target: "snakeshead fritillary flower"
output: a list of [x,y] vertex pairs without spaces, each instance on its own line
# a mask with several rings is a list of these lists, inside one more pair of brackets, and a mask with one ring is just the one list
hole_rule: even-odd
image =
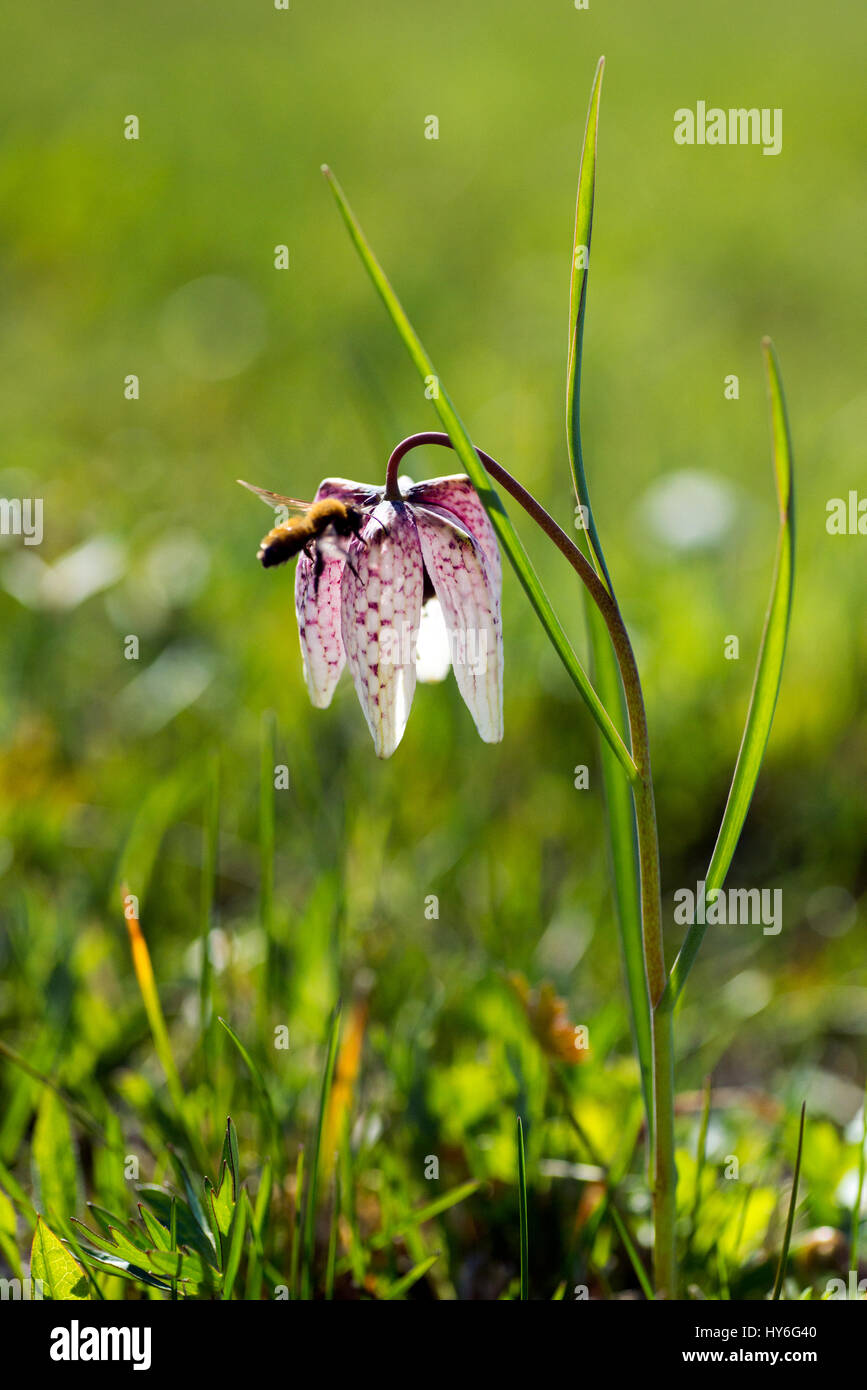
[[500,610],[501,566],[495,535],[482,503],[468,478],[458,475],[412,484],[401,478],[401,498],[386,499],[385,490],[342,479],[323,480],[314,499],[335,498],[368,515],[358,535],[346,542],[299,554],[294,591],[306,683],[314,706],[328,707],[343,665],[347,663],[379,757],[388,758],[398,746],[407,723],[417,680],[444,679],[451,664],[462,696],[484,742],[498,742],[503,736],[502,701],[503,648]]

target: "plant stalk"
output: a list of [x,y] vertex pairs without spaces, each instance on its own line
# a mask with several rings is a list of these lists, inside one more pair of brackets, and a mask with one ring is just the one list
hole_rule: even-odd
[[[665,994],[666,974],[663,945],[658,836],[646,714],[638,670],[629,636],[616,600],[585,556],[544,508],[511,474],[480,448],[475,451],[489,475],[510,494],[564,554],[584,584],[606,624],[617,659],[626,700],[632,754],[637,776],[630,777],[635,805],[640,869],[643,954],[652,1018],[654,1141],[653,1182],[654,1226],[654,1278],[658,1297],[676,1298],[677,1283],[674,1240],[675,1211],[673,1017],[670,992]],[[427,444],[454,447],[447,433],[424,430],[400,442],[392,452],[387,465],[386,495],[399,496],[397,481],[399,463],[411,449]]]

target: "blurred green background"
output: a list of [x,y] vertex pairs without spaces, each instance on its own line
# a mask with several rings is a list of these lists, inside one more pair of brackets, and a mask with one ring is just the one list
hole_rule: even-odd
[[[719,822],[743,724],[770,580],[777,525],[759,339],[770,332],[780,352],[795,445],[799,532],[794,617],[776,727],[729,883],[783,889],[782,934],[734,926],[709,932],[679,1017],[679,1088],[693,1091],[711,1068],[718,1082],[801,1099],[840,1126],[852,1120],[864,1082],[865,670],[864,538],[826,534],[826,501],[865,484],[863,98],[864,7],[853,3],[620,4],[406,3],[186,3],[125,7],[85,1],[9,10],[0,91],[0,496],[44,497],[45,542],[0,541],[1,1035],[70,1086],[111,1085],[124,1067],[153,1067],[120,909],[120,880],[135,891],[181,1063],[195,1051],[202,797],[213,756],[220,757],[221,829],[214,939],[216,1007],[248,1034],[292,1020],[286,1093],[313,1096],[326,1017],[337,993],[367,992],[370,1011],[359,1107],[400,1145],[433,1153],[448,1139],[473,1147],[472,1171],[513,1172],[511,1129],[524,1082],[496,1058],[508,1005],[503,970],[552,981],[590,1033],[593,1056],[575,1083],[597,1097],[601,1137],[613,1096],[635,1085],[606,858],[596,732],[510,574],[505,577],[506,741],[482,746],[453,683],[419,688],[405,739],[390,763],[377,763],[348,676],[327,713],[312,711],[303,686],[289,572],[263,573],[254,556],[269,515],[234,479],[305,497],[330,473],[381,483],[391,445],[436,418],[348,242],[318,166],[331,164],[477,442],[513,471],[569,529],[573,515],[564,426],[567,294],[578,155],[595,60],[606,53],[584,375],[584,445],[598,523],[643,674],[655,761],[669,958],[680,943],[671,894],[703,877]],[[673,111],[696,104],[783,108],[783,152],[675,145]],[[260,919],[260,736],[269,709],[291,786],[277,795],[273,935],[267,969]],[[578,651],[586,651],[581,600],[568,567],[515,518]],[[19,1159],[37,1090],[17,1090],[0,1123],[0,1158]],[[445,453],[415,454],[415,476],[453,471]],[[578,763],[591,765],[590,791],[572,787]],[[126,115],[140,118],[140,140],[122,138]],[[723,399],[728,373],[740,377],[740,400]],[[140,400],[123,398],[129,373],[140,376]],[[290,269],[274,269],[274,247],[287,244]],[[124,659],[127,635],[139,637],[139,661]],[[723,658],[730,634],[740,637],[740,660]],[[439,117],[439,140],[424,139],[429,114]]]

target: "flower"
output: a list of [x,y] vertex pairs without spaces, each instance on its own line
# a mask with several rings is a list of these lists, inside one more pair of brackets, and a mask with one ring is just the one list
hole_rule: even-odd
[[461,694],[484,742],[499,742],[503,735],[502,700],[503,651],[500,610],[501,566],[494,530],[469,478],[459,474],[414,484],[401,478],[399,497],[388,498],[384,489],[336,478],[323,480],[314,499],[336,498],[368,516],[359,534],[341,544],[299,554],[295,585],[296,607],[305,678],[314,706],[328,707],[343,666],[347,663],[379,757],[387,758],[396,750],[406,727],[417,680],[441,680],[452,666]]

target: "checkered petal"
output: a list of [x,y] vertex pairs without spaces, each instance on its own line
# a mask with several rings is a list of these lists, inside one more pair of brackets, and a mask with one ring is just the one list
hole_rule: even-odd
[[424,563],[442,607],[449,636],[453,668],[460,692],[472,715],[482,740],[497,743],[503,736],[503,649],[500,610],[501,578],[498,558],[493,574],[480,541],[440,510],[414,505],[413,509]]
[[422,606],[423,568],[416,523],[406,504],[383,501],[375,508],[359,539],[353,540],[342,580],[342,633],[348,664],[379,758],[387,758],[395,751],[404,733],[416,685],[415,652]]
[[314,578],[314,563],[302,552],[298,557],[295,580],[295,603],[305,680],[313,706],[325,709],[330,703],[338,680],[346,661],[341,626],[341,583],[345,562],[338,559],[324,560],[317,591]]

